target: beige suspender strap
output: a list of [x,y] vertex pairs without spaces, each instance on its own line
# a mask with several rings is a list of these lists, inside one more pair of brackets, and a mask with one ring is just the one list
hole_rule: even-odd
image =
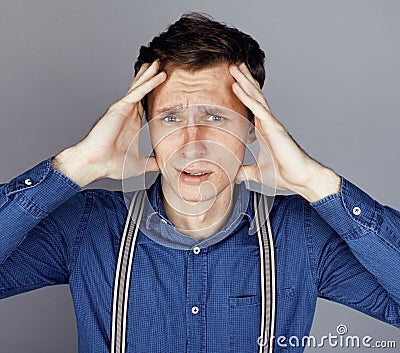
[[133,193],[133,195],[126,219],[123,233],[121,237],[117,264],[114,281],[113,300],[111,326],[110,353],[125,353],[128,308],[128,304],[130,281],[132,270],[133,257],[141,218],[142,217],[145,194],[146,190],[141,190]]
[[[129,208],[121,238],[117,263],[115,274],[114,283],[111,328],[110,353],[125,353],[126,347],[126,337],[130,278],[132,271],[133,259],[140,222],[142,215],[146,190],[141,190],[134,193]],[[268,214],[268,209],[267,196],[254,192],[253,200],[256,226],[260,251],[260,267],[261,319],[259,345],[259,349],[258,353],[273,353],[273,337],[275,326],[275,299],[276,295],[275,266],[275,250],[273,236]]]
[[260,334],[258,342],[259,346],[258,353],[273,353],[273,337],[275,329],[276,280],[275,257],[275,250],[273,234],[269,218],[268,200],[268,196],[253,191],[254,218],[256,225],[259,246],[260,262],[260,283],[261,305],[261,315]]

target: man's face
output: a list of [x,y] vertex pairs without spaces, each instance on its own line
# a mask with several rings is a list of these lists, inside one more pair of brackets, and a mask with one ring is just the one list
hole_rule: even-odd
[[173,193],[181,199],[188,201],[208,200],[214,198],[233,184],[236,174],[243,160],[251,126],[247,118],[247,109],[232,91],[234,79],[229,72],[227,63],[221,63],[207,68],[191,72],[180,68],[166,68],[167,80],[148,95],[148,108],[150,127],[150,134],[155,153],[155,157],[163,175],[163,189]]

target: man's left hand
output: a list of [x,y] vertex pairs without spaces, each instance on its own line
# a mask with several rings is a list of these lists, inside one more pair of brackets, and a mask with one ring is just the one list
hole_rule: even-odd
[[235,182],[240,183],[245,180],[249,180],[264,184],[270,187],[282,190],[290,190],[301,195],[309,201],[313,202],[331,194],[340,192],[341,177],[332,170],[322,165],[303,151],[280,122],[273,116],[259,84],[252,76],[246,65],[242,63],[241,65],[230,65],[229,71],[236,81],[232,86],[233,91],[242,102],[246,106],[253,112],[254,116],[255,133],[260,146],[260,152],[256,164],[242,166],[239,170]]

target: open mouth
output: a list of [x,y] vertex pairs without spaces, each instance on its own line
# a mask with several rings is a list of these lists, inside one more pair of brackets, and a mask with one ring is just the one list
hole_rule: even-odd
[[183,171],[184,174],[192,176],[200,176],[205,175],[210,173],[208,172],[193,172]]
[[203,182],[203,181],[207,180],[212,173],[211,171],[203,170],[194,170],[187,169],[179,171],[179,176],[180,180],[186,183],[194,184]]

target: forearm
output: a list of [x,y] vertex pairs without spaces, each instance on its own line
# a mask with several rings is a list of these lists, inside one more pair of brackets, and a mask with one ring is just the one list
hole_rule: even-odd
[[101,178],[101,174],[96,169],[89,159],[85,157],[85,155],[80,149],[79,143],[78,145],[68,148],[64,150],[54,157],[51,163],[51,168],[58,170],[82,188],[94,181]]
[[331,169],[322,166],[317,168],[316,168],[308,184],[302,187],[293,188],[295,192],[310,202],[315,202],[324,198],[329,195],[340,193],[341,187],[341,177]]

